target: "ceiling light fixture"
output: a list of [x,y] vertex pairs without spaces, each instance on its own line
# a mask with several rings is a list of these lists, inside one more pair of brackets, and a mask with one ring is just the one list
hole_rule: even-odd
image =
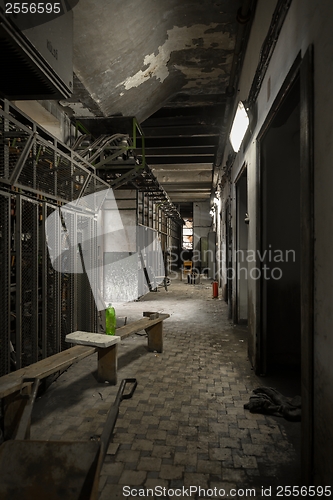
[[232,146],[235,152],[238,152],[241,144],[243,140],[249,125],[249,117],[246,109],[243,102],[239,101],[231,130],[229,137]]

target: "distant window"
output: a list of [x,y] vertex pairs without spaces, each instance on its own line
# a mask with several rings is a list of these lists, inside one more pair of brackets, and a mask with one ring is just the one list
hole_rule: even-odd
[[193,249],[193,223],[192,219],[184,219],[185,223],[183,227],[183,245],[182,245],[184,249],[191,250]]

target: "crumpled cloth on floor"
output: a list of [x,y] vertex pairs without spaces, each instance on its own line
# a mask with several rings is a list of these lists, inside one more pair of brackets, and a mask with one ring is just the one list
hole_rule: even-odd
[[301,421],[301,397],[297,396],[290,398],[284,396],[273,388],[267,387],[260,387],[253,390],[254,395],[250,396],[249,403],[245,404],[244,408],[249,410],[252,413],[263,413],[283,417],[287,420],[292,421]]

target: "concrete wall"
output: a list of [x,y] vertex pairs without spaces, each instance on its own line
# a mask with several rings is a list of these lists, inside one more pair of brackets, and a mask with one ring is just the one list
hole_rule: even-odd
[[[299,54],[303,57],[310,45],[314,46],[314,86],[315,90],[314,115],[314,204],[315,250],[314,269],[315,275],[314,310],[314,482],[319,485],[331,485],[333,474],[333,423],[333,365],[332,361],[333,349],[332,321],[333,317],[332,299],[333,295],[333,198],[332,194],[333,176],[332,162],[333,152],[333,95],[332,32],[333,4],[332,0],[293,0],[282,29],[263,81],[257,101],[258,120],[245,150],[241,149],[235,160],[232,173],[232,181],[234,182],[242,165],[246,162],[248,173],[248,205],[250,218],[249,231],[249,249],[257,252],[257,223],[260,215],[257,211],[257,172],[259,160],[257,156],[257,137],[292,65]],[[256,35],[251,36],[239,88],[239,98],[246,99],[253,77],[261,41],[266,37],[270,16],[276,2],[263,0],[258,2],[253,31]],[[256,338],[259,324],[258,309],[258,294],[255,280],[250,280],[248,284],[249,298],[249,322],[250,336],[249,351],[251,358],[255,360]],[[229,152],[228,147],[223,161],[225,165]],[[249,266],[256,266],[255,261]]]

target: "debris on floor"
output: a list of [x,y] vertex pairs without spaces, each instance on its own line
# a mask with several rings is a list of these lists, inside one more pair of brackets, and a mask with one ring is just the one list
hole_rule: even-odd
[[248,409],[252,413],[261,413],[284,417],[286,420],[293,421],[301,421],[301,400],[300,396],[296,396],[293,398],[286,397],[273,388],[267,387],[260,387],[253,390],[254,395],[250,396],[249,403],[244,404],[244,409]]

